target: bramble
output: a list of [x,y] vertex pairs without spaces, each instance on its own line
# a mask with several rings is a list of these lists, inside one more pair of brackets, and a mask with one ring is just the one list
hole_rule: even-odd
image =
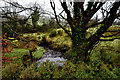
[[[9,48],[11,47],[8,47],[9,43],[8,41],[10,40],[6,40],[3,38],[6,38],[7,33],[5,33],[2,38],[1,41],[3,43],[0,43],[0,47],[1,45],[2,47],[0,50],[1,51],[2,49],[2,53],[8,53],[8,54],[11,53],[11,52],[13,49],[14,48],[10,49]],[[13,59],[11,57],[7,57],[3,54],[2,59],[3,63],[3,67],[5,62],[9,62],[14,61],[14,56]]]

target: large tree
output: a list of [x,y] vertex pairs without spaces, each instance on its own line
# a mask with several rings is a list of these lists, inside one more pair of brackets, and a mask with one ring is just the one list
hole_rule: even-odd
[[[107,29],[111,26],[115,19],[120,17],[119,9],[120,7],[120,1],[118,2],[101,2],[103,1],[99,2],[96,1],[92,2],[94,0],[89,0],[88,4],[85,6],[86,3],[84,2],[75,2],[75,0],[69,4],[69,1],[68,4],[66,0],[60,1],[61,5],[63,9],[63,11],[58,15],[57,16],[55,4],[53,0],[51,0],[50,3],[55,15],[56,20],[59,25],[70,37],[72,41],[72,49],[75,55],[74,57],[76,58],[75,61],[81,60],[87,62],[89,59],[88,55],[89,57],[90,52],[96,44],[97,43],[102,39],[99,38],[103,37],[107,37],[102,35],[107,31],[109,30]],[[100,10],[103,16],[103,17],[102,21],[98,21],[94,23],[90,24],[89,23],[91,20],[99,10]],[[60,24],[59,19],[59,17],[61,17],[67,21],[71,29],[71,32],[67,30],[64,26]],[[88,29],[93,27],[97,27],[98,24],[99,26],[99,27],[95,33],[93,34],[88,38],[86,37],[87,31]],[[61,16],[62,12],[65,12],[66,16],[67,17]],[[105,7],[106,3],[109,3],[109,6],[107,7]],[[72,11],[74,12],[71,12],[71,10],[70,6],[72,6],[73,4]],[[113,38],[112,40],[114,40]]]

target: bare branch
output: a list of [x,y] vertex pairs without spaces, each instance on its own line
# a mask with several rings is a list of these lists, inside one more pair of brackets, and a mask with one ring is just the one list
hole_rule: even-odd
[[94,2],[90,2],[92,1],[88,2],[88,6],[86,10],[88,11],[91,10],[92,7]]
[[53,0],[53,2],[50,0],[50,3],[55,15],[56,20],[59,26],[71,37],[73,36],[68,32],[69,31],[65,29],[59,22],[56,12],[55,8],[55,4]]
[[11,31],[16,35],[18,36],[19,35],[23,36],[22,35],[22,34],[16,32],[10,27],[11,26],[5,23],[7,22],[2,22],[2,25],[4,25],[8,26]]
[[104,21],[96,23],[95,23],[87,27],[86,29],[93,27],[98,27],[96,25],[102,24],[103,22]]
[[[71,16],[70,12],[67,7],[66,2],[61,3],[63,2],[60,0],[61,5],[67,15],[67,19],[68,23],[72,25],[71,23],[72,21],[73,23],[73,20]],[[72,27],[74,26],[70,26]]]
[[100,36],[105,38],[108,37],[112,37],[118,35],[120,32],[118,32],[112,35],[106,36],[101,35],[103,36]]
[[[105,19],[103,20],[104,24],[104,25],[101,26],[100,29],[98,29],[96,33],[89,38],[88,40],[92,41],[95,40],[97,41],[99,38],[100,37],[101,37],[103,33],[107,31],[107,30],[112,24],[115,19],[115,16],[117,15],[115,15],[120,5],[119,6],[120,2],[115,2],[113,6],[110,11],[110,15],[108,19],[107,20]],[[102,5],[102,4],[101,3],[101,5]],[[99,37],[98,38],[98,36],[99,36]]]
[[112,41],[116,39],[120,39],[120,38],[114,38],[112,39],[100,39],[100,41]]
[[67,19],[60,14],[62,14],[64,10],[62,10],[62,11],[59,15],[64,19],[67,21]]

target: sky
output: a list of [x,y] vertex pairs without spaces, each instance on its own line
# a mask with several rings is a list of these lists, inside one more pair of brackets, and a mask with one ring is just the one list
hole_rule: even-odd
[[[20,4],[25,6],[29,6],[30,3],[35,3],[35,2],[45,7],[44,8],[44,9],[49,11],[53,11],[52,10],[50,3],[50,0],[5,0],[8,1],[16,1]],[[56,5],[56,10],[60,11],[57,9],[61,8],[59,0],[54,0]],[[0,6],[4,5],[4,2],[1,0],[0,1]]]
[[[53,13],[53,11],[50,4],[50,0],[11,0],[12,1],[16,1],[20,4],[24,6],[29,6],[30,3],[35,3],[35,2],[41,5],[42,5],[43,9],[49,11]],[[54,0],[56,7],[56,12],[59,13],[62,11],[62,8],[60,3],[59,0]],[[101,16],[100,12],[96,13],[98,14],[98,18],[102,18],[102,14]],[[23,15],[26,13],[23,13],[25,12],[21,13]],[[0,3],[1,3],[1,0],[0,1]],[[7,0],[9,1],[11,1],[9,0]],[[71,0],[67,0],[69,1]],[[2,5],[3,5],[4,4],[2,4]],[[1,5],[1,4],[0,4],[0,5]]]
[[[44,11],[45,10],[52,12],[53,12],[53,11],[50,4],[50,0],[16,0],[21,4],[22,4],[26,6],[26,5],[29,6],[28,4],[31,3],[35,3],[36,2],[44,7]],[[54,0],[56,5],[56,9],[58,13],[60,9],[61,8],[61,4],[60,4],[59,0]]]

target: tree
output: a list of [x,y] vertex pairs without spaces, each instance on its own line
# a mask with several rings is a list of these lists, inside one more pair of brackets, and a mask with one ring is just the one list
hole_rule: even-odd
[[[120,6],[120,1],[118,2],[109,2],[107,3],[111,3],[110,4],[108,7],[104,7],[104,6],[107,2],[99,2],[96,1],[92,2],[92,0],[89,0],[89,1],[86,7],[84,6],[85,2],[75,2],[75,0],[71,3],[73,3],[73,9],[72,7],[73,13],[71,12],[70,8],[67,3],[66,0],[63,0],[63,2],[60,0],[61,5],[63,9],[63,11],[58,15],[57,15],[55,7],[55,4],[53,0],[50,0],[50,3],[55,15],[56,20],[58,24],[70,37],[72,41],[72,51],[74,52],[75,62],[79,60],[86,62],[89,60],[89,56],[91,51],[96,44],[102,39],[99,38],[104,37],[103,34],[103,33],[107,32],[109,27],[110,27],[116,18],[120,17],[120,10],[118,10]],[[100,10],[101,11],[103,16],[103,20],[102,21],[98,21],[95,23],[90,24],[92,25],[88,25],[90,21],[96,13],[96,12]],[[61,17],[67,21],[71,29],[71,32],[67,30],[66,29],[65,27],[61,25],[59,21],[59,17]],[[86,38],[87,32],[88,29],[93,27],[97,27],[98,24],[99,26],[99,27],[95,33],[93,34],[88,38]],[[66,14],[66,17],[64,17],[60,14],[63,12],[67,13]],[[112,40],[114,40],[113,38]]]
[[[29,8],[25,8],[16,2],[9,2],[2,0],[6,3],[5,4],[2,8],[1,6],[0,9],[2,12],[2,18],[6,20],[4,21],[2,21],[3,32],[6,28],[4,27],[7,26],[8,31],[7,32],[11,35],[8,35],[12,37],[14,36],[12,35],[17,35],[15,36],[21,35],[19,30],[19,34],[16,30],[16,29],[18,26],[18,25],[22,26],[22,28],[26,26],[24,25],[26,25],[28,20],[30,16],[26,17],[26,16],[19,15],[19,13],[20,13],[28,9]],[[12,34],[9,33],[14,33]]]
[[[15,22],[15,25],[14,30],[15,28],[17,23],[18,23],[24,28],[25,28],[26,24],[29,24],[27,23],[30,18],[32,21],[32,22],[34,29],[37,25],[37,21],[38,21],[41,14],[44,14],[44,11],[40,5],[36,3],[30,3],[28,7],[27,5],[27,7],[22,5],[17,2],[13,1],[1,0],[6,4],[2,7],[0,7],[0,9],[2,12],[2,17],[7,19],[7,21],[8,19],[10,24],[13,23],[14,24]],[[22,12],[26,13],[26,17],[24,14],[24,16],[20,16],[20,12],[21,14]],[[6,22],[2,23],[6,25]],[[7,22],[8,24],[8,21]]]
[[37,22],[39,19],[40,15],[39,12],[40,14],[39,9],[35,4],[35,8],[34,6],[35,10],[34,8],[32,15],[31,13],[33,27],[36,28]]

